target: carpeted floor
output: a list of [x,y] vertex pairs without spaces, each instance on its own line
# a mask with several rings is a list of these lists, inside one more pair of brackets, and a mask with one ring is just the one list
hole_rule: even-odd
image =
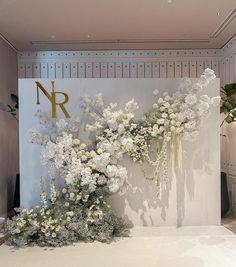
[[168,227],[154,227],[156,228],[146,227],[136,228],[132,230],[131,237],[119,240],[109,245],[96,242],[94,243],[79,243],[72,246],[54,249],[48,248],[46,249],[37,247],[20,249],[13,249],[3,244],[0,248],[0,266],[7,267],[91,267],[167,267],[236,267],[236,236],[229,230],[222,226],[199,226],[197,227],[184,227],[180,228]]

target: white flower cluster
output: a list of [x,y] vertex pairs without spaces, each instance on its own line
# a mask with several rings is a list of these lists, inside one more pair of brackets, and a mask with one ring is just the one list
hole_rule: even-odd
[[[47,195],[45,191],[45,185],[43,181],[41,181],[42,192],[41,195],[41,200],[42,206],[29,209],[20,209],[20,216],[16,217],[14,226],[11,230],[12,234],[17,234],[24,233],[28,228],[32,228],[32,232],[38,231],[42,235],[46,238],[53,238],[53,239],[57,237],[57,232],[60,232],[62,217],[68,217],[64,219],[68,219],[69,215],[61,214],[61,218],[55,218],[50,208]],[[51,205],[55,205],[58,197],[58,193],[56,189],[53,180],[50,186],[50,197]]]
[[[202,119],[209,111],[210,105],[218,105],[220,101],[220,97],[215,97],[211,98],[206,95],[201,95],[201,91],[215,78],[214,70],[206,69],[200,78],[197,83],[192,84],[190,79],[184,78],[181,83],[178,91],[171,95],[167,93],[163,93],[162,97],[159,97],[157,101],[153,106],[153,108],[145,117],[146,122],[149,122],[151,126],[148,130],[151,136],[161,139],[166,136],[169,142],[174,135],[182,135],[184,139],[195,140],[199,132]],[[151,120],[149,120],[149,115],[151,115]]]
[[[201,92],[216,77],[213,70],[206,69],[203,74],[196,83],[192,83],[190,79],[186,78],[183,79],[179,86],[179,90],[171,95],[166,92],[158,98],[152,109],[144,116],[143,124],[146,124],[145,129],[151,139],[159,140],[159,148],[157,152],[157,157],[155,161],[151,160],[148,154],[148,150],[146,148],[145,159],[155,167],[154,177],[159,185],[161,184],[160,179],[163,181],[168,181],[167,156],[168,151],[167,147],[167,143],[171,141],[172,143],[172,149],[178,150],[179,143],[181,139],[190,140],[195,140],[199,133],[201,124],[203,119],[208,113],[211,105],[216,106],[220,103],[220,96],[211,98],[207,95],[202,95]],[[158,96],[158,90],[154,90],[154,95]],[[141,154],[140,158],[144,156]],[[149,142],[148,138],[145,139]]]
[[83,99],[83,105],[85,110],[93,121],[93,123],[87,125],[86,129],[91,132],[95,132],[96,136],[96,148],[97,154],[93,160],[96,166],[96,169],[103,173],[110,178],[107,184],[111,192],[116,192],[125,185],[127,185],[127,179],[128,177],[126,168],[117,164],[121,160],[125,152],[132,150],[133,146],[134,146],[132,137],[130,135],[130,125],[134,117],[134,112],[138,107],[137,103],[133,100],[126,103],[124,110],[118,109],[116,104],[111,103],[107,106],[104,105],[101,93],[93,99],[87,97]]
[[87,148],[86,144],[82,143],[78,138],[73,138],[71,134],[64,132],[56,138],[54,142],[50,141],[43,147],[41,157],[43,165],[47,166],[50,174],[59,174],[60,176],[65,178],[67,184],[80,183],[81,187],[86,187],[88,190],[88,194],[95,191],[97,186],[107,185],[111,193],[113,193],[118,191],[125,185],[127,177],[127,172],[125,168],[114,163],[114,160],[111,153],[104,149],[100,148],[96,150],[91,150]]

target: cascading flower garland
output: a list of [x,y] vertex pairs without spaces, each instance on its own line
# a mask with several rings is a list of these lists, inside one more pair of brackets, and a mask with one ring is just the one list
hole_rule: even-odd
[[[220,97],[211,98],[206,95],[200,93],[215,77],[214,71],[207,69],[196,83],[192,83],[190,79],[185,78],[181,82],[177,91],[171,95],[165,93],[154,103],[152,108],[139,120],[135,120],[134,116],[138,106],[134,100],[127,102],[123,110],[118,108],[117,104],[111,103],[106,106],[101,94],[93,98],[87,96],[83,98],[81,107],[87,117],[86,131],[90,133],[90,144],[85,144],[80,140],[79,131],[81,125],[79,120],[74,119],[54,121],[48,118],[46,114],[40,111],[36,114],[40,121],[47,129],[47,134],[41,133],[36,130],[31,131],[31,141],[43,146],[41,156],[42,164],[48,168],[48,173],[52,180],[49,196],[42,182],[41,207],[34,207],[30,209],[20,209],[19,214],[7,222],[6,233],[9,244],[16,246],[36,245],[45,246],[60,246],[70,244],[79,240],[110,242],[115,236],[127,236],[129,232],[129,226],[124,219],[115,215],[106,201],[111,194],[124,192],[129,185],[127,169],[120,164],[124,154],[128,154],[133,161],[143,165],[148,164],[153,167],[153,175],[145,178],[156,180],[158,195],[169,181],[168,176],[168,151],[174,152],[177,166],[181,159],[180,153],[181,139],[195,140],[199,133],[200,126],[203,118],[209,111],[211,105],[219,105]],[[64,179],[64,187],[60,190],[56,184],[58,179]],[[158,96],[158,90],[154,90],[154,95]]]

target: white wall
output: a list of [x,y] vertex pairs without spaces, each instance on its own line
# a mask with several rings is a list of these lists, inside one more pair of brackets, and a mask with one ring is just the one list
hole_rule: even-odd
[[[110,202],[113,207],[119,214],[126,214],[135,226],[146,225],[152,226],[165,225],[211,225],[220,223],[220,171],[219,120],[219,108],[211,108],[211,112],[204,122],[199,136],[196,142],[183,142],[183,167],[180,173],[176,175],[170,171],[171,182],[163,192],[160,200],[156,195],[156,187],[154,182],[146,180],[139,165],[131,162],[128,157],[123,161],[129,171],[129,181],[132,186],[124,196],[115,195]],[[55,79],[55,87],[68,94],[70,102],[65,105],[71,116],[77,114],[79,110],[79,100],[85,93],[92,96],[101,92],[107,102],[117,102],[119,107],[123,107],[126,102],[133,98],[138,102],[139,108],[138,112],[139,117],[151,107],[154,102],[152,91],[157,88],[161,92],[168,91],[172,93],[178,88],[179,80],[175,79]],[[39,123],[34,114],[38,108],[43,110],[50,111],[50,103],[43,95],[40,99],[40,107],[36,103],[36,88],[35,79],[24,79],[19,81],[20,111],[20,157],[22,205],[30,206],[39,202],[41,176],[47,177],[45,170],[42,166],[40,160],[41,146],[29,143],[29,128],[40,128],[46,132]],[[215,80],[205,89],[205,93],[212,97],[219,94],[219,80]],[[51,88],[50,80],[39,80],[47,88]],[[87,122],[80,116],[83,124]]]
[[[18,123],[11,115],[4,112],[0,110],[0,216],[6,216],[8,212],[12,210],[13,206],[13,199],[15,180],[16,173],[18,173]],[[0,102],[11,103],[10,93],[17,93],[17,53],[4,41],[0,38]]]

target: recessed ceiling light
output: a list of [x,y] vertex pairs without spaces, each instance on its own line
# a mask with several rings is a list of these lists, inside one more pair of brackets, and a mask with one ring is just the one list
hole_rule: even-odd
[[172,3],[172,0],[169,0],[166,2],[171,3]]

